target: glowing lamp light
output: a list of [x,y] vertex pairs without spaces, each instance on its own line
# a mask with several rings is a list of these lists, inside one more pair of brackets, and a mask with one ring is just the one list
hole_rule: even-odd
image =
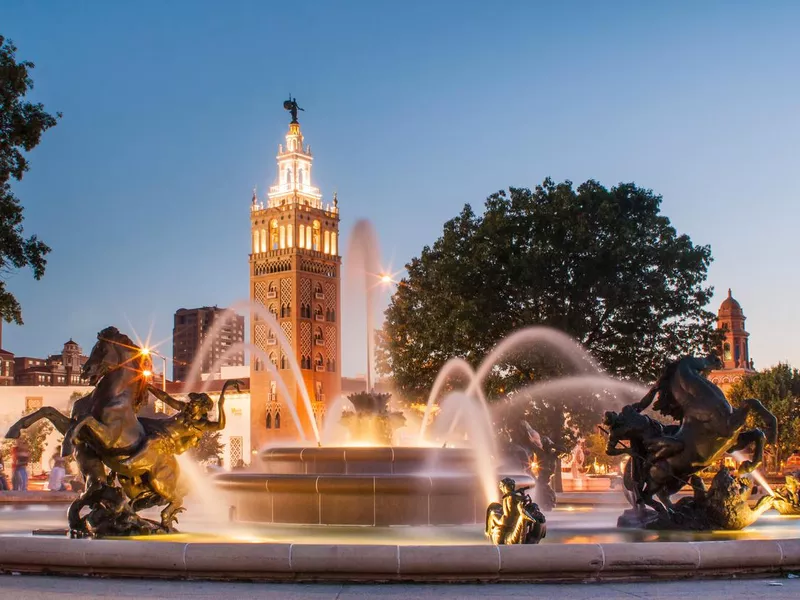
[[148,348],[141,348],[140,353],[143,356],[148,356],[150,353],[150,349]]
[[385,284],[392,283],[393,281],[391,275],[387,274],[383,274],[380,278],[381,282]]
[[148,378],[149,378],[152,376],[152,372],[149,370],[144,370],[142,373],[143,377]]

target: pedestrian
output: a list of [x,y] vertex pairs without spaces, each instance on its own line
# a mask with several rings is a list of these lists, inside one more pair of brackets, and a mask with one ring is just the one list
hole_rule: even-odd
[[27,491],[28,481],[28,476],[27,469],[30,458],[30,450],[26,440],[20,439],[13,449],[13,461],[12,482],[14,491]]
[[4,464],[1,455],[0,458],[0,491],[9,491],[9,485],[4,468]]
[[64,480],[66,474],[65,467],[65,459],[59,455],[54,457],[54,463],[50,473],[48,487],[50,491],[66,491],[67,489]]

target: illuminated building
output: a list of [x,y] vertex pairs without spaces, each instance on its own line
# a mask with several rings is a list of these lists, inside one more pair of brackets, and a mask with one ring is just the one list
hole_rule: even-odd
[[745,329],[744,325],[746,318],[739,302],[732,297],[732,292],[729,288],[727,298],[722,302],[718,311],[717,328],[725,333],[719,355],[722,359],[723,369],[711,371],[708,378],[721,389],[727,395],[733,384],[754,373],[754,364],[749,354],[749,334]]
[[[338,201],[334,194],[332,204],[324,204],[320,190],[312,184],[312,156],[310,147],[305,146],[299,123],[292,122],[277,155],[277,182],[269,189],[265,204],[253,193],[251,208],[250,298],[265,308],[275,320],[270,322],[255,312],[251,316],[251,342],[264,353],[253,352],[251,358],[251,445],[256,449],[273,440],[295,440],[300,436],[288,410],[287,401],[296,406],[307,439],[313,439],[311,418],[320,426],[327,404],[340,392],[340,274]],[[308,414],[295,376],[291,369],[291,359],[296,361],[312,403],[313,416]],[[281,397],[278,384],[265,361],[271,363],[286,383],[290,398]],[[281,336],[288,344],[286,351],[280,345]]]

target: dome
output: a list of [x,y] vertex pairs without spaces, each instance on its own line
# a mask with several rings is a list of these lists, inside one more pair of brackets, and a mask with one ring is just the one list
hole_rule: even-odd
[[743,315],[743,311],[741,306],[737,300],[732,297],[732,293],[729,287],[727,298],[721,303],[719,310],[720,317],[723,313],[729,315]]

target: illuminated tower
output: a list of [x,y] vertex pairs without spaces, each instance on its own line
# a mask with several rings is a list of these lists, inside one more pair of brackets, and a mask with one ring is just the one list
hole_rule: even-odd
[[712,371],[709,375],[709,379],[721,388],[726,395],[733,384],[754,373],[754,366],[749,354],[748,333],[745,329],[745,317],[741,306],[737,300],[732,297],[730,288],[727,297],[721,304],[718,312],[717,323],[717,329],[723,332],[723,339],[720,355],[723,365],[722,369]]
[[310,419],[290,364],[291,359],[296,359],[313,405],[314,417],[320,429],[326,406],[340,391],[341,339],[340,330],[340,257],[338,253],[339,202],[334,194],[333,204],[324,205],[319,189],[312,184],[312,156],[310,147],[306,146],[296,116],[297,104],[290,101],[284,105],[293,115],[286,138],[286,144],[279,146],[277,157],[277,181],[268,192],[266,206],[253,194],[251,212],[250,298],[265,307],[276,319],[290,346],[289,353],[282,351],[275,331],[255,313],[251,314],[251,341],[264,352],[266,358],[251,355],[251,443],[255,450],[272,441],[300,439],[281,389],[263,361],[270,360],[288,387],[291,402],[296,406],[307,440],[314,440]]

